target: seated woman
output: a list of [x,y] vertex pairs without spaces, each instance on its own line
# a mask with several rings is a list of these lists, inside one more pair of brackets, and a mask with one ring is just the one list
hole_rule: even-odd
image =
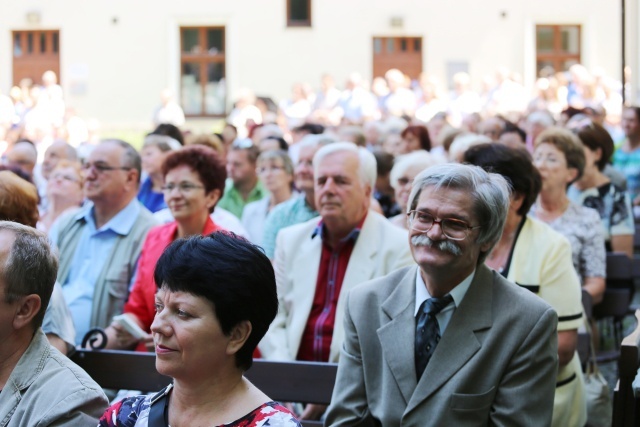
[[155,298],[156,315],[151,328],[156,349],[156,367],[159,373],[173,378],[173,383],[154,396],[139,396],[126,398],[107,409],[100,421],[99,427],[195,426],[263,426],[300,427],[299,423],[291,412],[266,396],[243,376],[243,372],[251,367],[253,351],[275,317],[278,305],[274,272],[269,260],[260,249],[243,239],[223,231],[208,235],[178,239],[167,248],[158,261],[154,276],[160,287]]
[[610,135],[602,126],[588,119],[587,123],[582,122],[573,131],[580,139],[583,145],[586,162],[583,174],[568,190],[568,196],[574,203],[594,209],[599,213],[606,244],[607,250],[626,253],[631,259],[633,255],[633,237],[635,229],[633,213],[629,196],[624,190],[613,183],[603,172],[614,151],[614,143]]
[[605,289],[606,265],[606,253],[600,217],[595,210],[572,203],[567,196],[566,192],[569,185],[580,178],[584,169],[585,159],[583,146],[579,139],[570,131],[560,128],[552,127],[542,132],[534,142],[533,162],[542,177],[542,187],[536,202],[531,208],[530,215],[548,224],[567,238],[571,244],[574,267],[584,287],[591,296],[594,304],[598,304],[602,300]]
[[243,211],[241,221],[243,226],[247,231],[249,235],[249,240],[255,244],[262,245],[264,230],[264,226],[268,213],[277,205],[290,199],[293,193],[293,165],[289,155],[284,151],[276,150],[262,152],[257,159],[257,169],[259,178],[262,182],[266,189],[270,192],[269,196],[257,201],[247,204]]
[[47,210],[41,214],[37,227],[41,231],[48,232],[55,220],[63,214],[80,208],[84,200],[83,184],[84,182],[83,175],[79,163],[67,160],[60,160],[52,172],[48,181],[46,191],[48,203]]
[[395,191],[395,199],[400,209],[401,213],[388,219],[397,226],[408,230],[407,215],[407,203],[415,176],[425,169],[435,164],[435,162],[427,151],[417,151],[396,158],[390,173],[390,182]]
[[407,154],[419,150],[430,151],[432,146],[428,130],[424,125],[409,125],[401,133],[402,141],[399,150],[399,154]]
[[492,143],[472,147],[464,154],[464,161],[502,175],[512,184],[511,202],[502,236],[486,260],[486,264],[511,281],[536,293],[556,310],[558,317],[558,371],[552,421],[553,427],[584,426],[586,421],[586,405],[583,375],[577,351],[577,329],[582,325],[582,306],[579,280],[572,267],[571,248],[567,239],[547,225],[526,215],[536,198],[541,186],[541,179],[527,151]]
[[163,135],[149,134],[145,138],[141,153],[142,169],[148,175],[142,182],[138,194],[138,199],[151,213],[156,212],[167,207],[162,193],[163,180],[162,165],[165,158],[171,151],[181,149],[180,143],[171,137]]
[[[192,145],[169,154],[162,165],[163,178],[165,183],[163,189],[165,200],[171,211],[175,221],[151,229],[144,243],[138,263],[136,277],[129,298],[124,307],[124,313],[139,325],[142,330],[148,333],[155,314],[155,295],[157,287],[153,277],[153,271],[162,252],[171,242],[178,238],[192,235],[207,234],[221,229],[210,219],[210,214],[223,193],[226,174],[225,167],[211,148],[199,145]],[[145,351],[145,344],[149,345],[149,349],[153,350],[152,340],[150,335],[139,340],[133,337],[118,322],[114,322],[106,329],[107,337],[107,348],[118,349],[128,349],[138,344],[137,350]]]

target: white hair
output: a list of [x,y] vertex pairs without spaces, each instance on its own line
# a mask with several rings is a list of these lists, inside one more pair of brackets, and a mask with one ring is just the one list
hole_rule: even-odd
[[486,143],[491,143],[492,141],[488,136],[472,133],[465,133],[455,137],[449,149],[449,157],[450,161],[461,163],[464,153],[470,148],[474,146]]
[[317,176],[317,170],[320,164],[325,157],[331,154],[342,151],[351,152],[357,154],[359,160],[357,172],[363,185],[369,186],[372,190],[374,189],[377,176],[377,163],[374,155],[366,149],[358,146],[351,142],[336,142],[324,146],[319,149],[314,156],[313,160],[314,170],[314,175]]
[[310,147],[315,147],[327,145],[336,141],[332,136],[325,134],[308,134],[301,138],[298,144],[299,149]]
[[419,150],[398,157],[395,159],[393,167],[390,173],[390,181],[391,185],[394,189],[398,187],[398,180],[409,168],[418,167],[423,170],[436,164],[435,160],[429,152],[423,150]]

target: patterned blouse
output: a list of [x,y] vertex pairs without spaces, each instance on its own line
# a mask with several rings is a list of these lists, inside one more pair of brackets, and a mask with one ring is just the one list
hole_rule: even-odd
[[[583,284],[586,277],[606,277],[606,252],[600,217],[597,211],[571,202],[563,215],[548,224],[555,230],[566,237],[570,242],[572,250],[572,256],[574,267]],[[534,204],[529,213],[532,217],[536,218],[536,204]]]
[[574,185],[570,187],[568,193],[568,197],[577,204],[585,206],[596,210],[600,216],[606,241],[610,240],[611,236],[622,235],[633,235],[635,228],[632,208],[630,199],[627,193],[622,189],[612,183],[608,183],[598,187],[591,188],[583,191],[578,190]]
[[[141,395],[126,398],[108,408],[99,421],[98,427],[148,427],[148,421],[150,410],[150,401],[154,395]],[[219,427],[301,427],[300,423],[291,412],[276,402],[271,401],[264,404],[237,420]]]

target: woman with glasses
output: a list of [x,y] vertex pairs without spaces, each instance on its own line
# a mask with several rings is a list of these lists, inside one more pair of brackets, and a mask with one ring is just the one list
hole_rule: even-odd
[[586,405],[583,376],[577,350],[577,330],[582,324],[582,310],[580,284],[577,276],[572,267],[571,247],[567,239],[547,225],[526,215],[541,189],[541,178],[527,151],[493,143],[475,146],[466,151],[463,161],[502,175],[510,182],[512,189],[510,206],[501,238],[487,258],[485,263],[511,281],[533,292],[550,304],[558,314],[558,370],[552,420],[553,427],[584,426],[586,421]]
[[539,195],[530,212],[532,216],[548,224],[555,230],[564,235],[571,244],[574,267],[582,283],[582,287],[591,295],[594,305],[602,300],[605,289],[606,265],[606,253],[600,217],[597,211],[571,202],[567,195],[569,185],[580,178],[585,166],[585,155],[582,143],[572,132],[561,128],[549,128],[538,136],[534,144],[533,162],[542,177],[542,187]]
[[262,245],[264,234],[264,225],[268,214],[275,206],[288,200],[293,196],[293,189],[294,171],[292,162],[289,156],[285,151],[279,150],[270,150],[260,154],[257,160],[257,170],[259,178],[270,194],[262,199],[248,204],[244,208],[241,220],[242,224],[249,234],[249,240],[256,245]]
[[602,126],[587,119],[586,123],[579,124],[573,131],[580,139],[583,145],[584,155],[586,160],[583,174],[574,184],[569,187],[568,196],[574,203],[594,209],[599,213],[606,244],[607,251],[622,252],[633,258],[633,252],[634,218],[629,195],[621,188],[613,183],[603,172],[614,151],[614,143],[610,135]]
[[84,181],[82,172],[79,163],[67,160],[60,160],[50,175],[47,185],[46,191],[48,203],[47,210],[41,213],[40,219],[37,224],[37,228],[42,231],[48,232],[55,220],[63,214],[79,209],[84,200],[84,194],[83,189]]
[[408,229],[406,212],[408,200],[411,191],[413,179],[423,170],[435,164],[430,154],[425,151],[417,151],[396,158],[390,173],[390,181],[395,193],[395,199],[400,209],[401,213],[388,219],[394,224],[404,229]]
[[187,236],[208,234],[221,229],[210,219],[210,214],[223,193],[226,174],[225,167],[213,149],[199,145],[193,145],[171,153],[166,158],[161,168],[164,179],[163,190],[165,201],[171,211],[175,221],[151,229],[144,243],[137,267],[136,278],[124,310],[125,315],[139,326],[147,335],[141,338],[134,337],[118,322],[114,321],[106,330],[108,339],[107,348],[117,348],[122,349],[131,348],[137,344],[137,350],[153,349],[150,329],[155,313],[154,303],[157,287],[153,277],[153,271],[163,250],[176,239]]

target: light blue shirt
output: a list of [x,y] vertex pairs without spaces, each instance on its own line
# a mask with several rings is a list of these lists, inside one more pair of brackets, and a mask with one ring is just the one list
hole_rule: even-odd
[[[449,294],[453,299],[454,304],[449,304],[439,312],[436,316],[440,330],[440,336],[442,336],[456,308],[459,306],[467,292],[475,274],[475,270],[459,284],[452,289]],[[423,302],[430,298],[432,298],[428,291],[425,283],[421,275],[421,269],[417,268],[416,287],[416,295],[414,317],[417,317],[421,306]]]
[[93,204],[88,205],[75,215],[74,220],[85,220],[87,225],[83,229],[66,282],[62,284],[63,295],[71,312],[76,332],[76,345],[80,345],[83,337],[91,327],[90,322],[92,310],[92,302],[97,279],[109,258],[118,236],[126,236],[131,230],[141,210],[141,206],[138,200],[134,198],[129,204],[99,229],[96,229]]

